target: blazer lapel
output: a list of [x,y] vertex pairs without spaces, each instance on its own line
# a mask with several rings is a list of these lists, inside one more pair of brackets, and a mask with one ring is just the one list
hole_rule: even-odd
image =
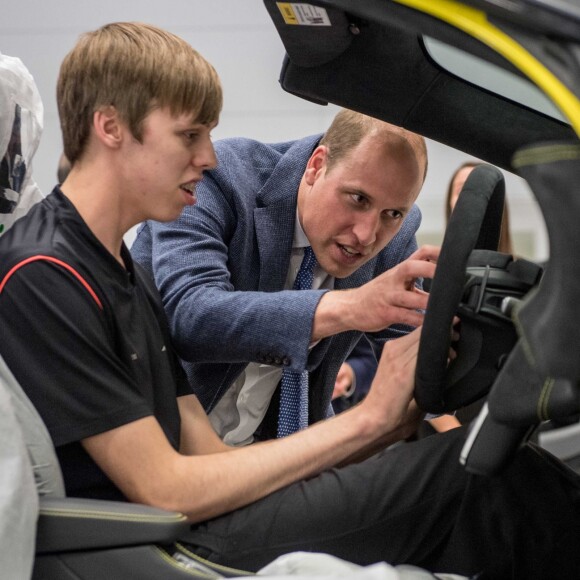
[[321,136],[315,135],[296,141],[283,155],[257,195],[257,207],[254,211],[254,219],[260,263],[259,291],[278,291],[284,288],[289,266],[295,225],[298,188],[308,159]]
[[295,197],[277,203],[271,206],[254,209],[254,219],[260,263],[259,291],[278,291],[283,289],[288,271],[293,239],[296,208],[295,210]]

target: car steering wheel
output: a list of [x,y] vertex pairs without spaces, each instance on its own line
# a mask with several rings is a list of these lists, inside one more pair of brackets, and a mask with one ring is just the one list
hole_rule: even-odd
[[486,253],[505,257],[502,266],[512,258],[495,252],[499,241],[505,194],[505,183],[502,173],[490,164],[475,167],[464,184],[448,223],[431,287],[421,335],[416,369],[415,398],[419,406],[426,412],[441,413],[452,411],[468,404],[481,396],[482,388],[477,377],[467,377],[479,358],[481,344],[474,346],[470,355],[469,348],[461,349],[462,342],[482,342],[481,336],[475,337],[463,323],[457,348],[457,358],[448,364],[452,324],[465,291],[467,265],[474,249],[492,250]]

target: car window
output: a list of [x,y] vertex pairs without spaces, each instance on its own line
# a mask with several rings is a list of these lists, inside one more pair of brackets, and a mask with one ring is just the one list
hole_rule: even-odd
[[559,120],[567,122],[565,118],[551,101],[533,83],[498,66],[435,39],[425,36],[423,39],[427,52],[434,62],[447,71],[464,80]]

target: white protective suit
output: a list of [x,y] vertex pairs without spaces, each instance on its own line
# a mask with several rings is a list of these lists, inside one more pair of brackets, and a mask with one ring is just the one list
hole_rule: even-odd
[[0,54],[0,235],[10,227],[16,219],[27,213],[31,206],[42,199],[42,195],[32,176],[32,158],[39,144],[43,126],[43,106],[34,79],[20,59]]
[[[13,378],[0,359],[0,576],[13,580],[30,579],[33,564],[38,510],[38,496],[27,446],[26,428],[21,423],[22,418],[27,412],[10,386]],[[31,175],[31,160],[39,144],[43,123],[43,108],[37,88],[30,73],[18,58],[6,56],[0,53],[0,236],[5,231],[35,203],[43,198]]]

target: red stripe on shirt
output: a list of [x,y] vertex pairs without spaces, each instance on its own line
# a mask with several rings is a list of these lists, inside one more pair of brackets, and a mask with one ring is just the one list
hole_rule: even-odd
[[20,262],[11,268],[0,284],[0,293],[2,292],[6,284],[12,275],[20,268],[32,262],[42,260],[54,263],[64,268],[72,274],[83,286],[88,292],[101,310],[103,310],[102,304],[98,296],[90,285],[80,273],[68,264],[54,257],[42,255],[36,255],[28,258]]

